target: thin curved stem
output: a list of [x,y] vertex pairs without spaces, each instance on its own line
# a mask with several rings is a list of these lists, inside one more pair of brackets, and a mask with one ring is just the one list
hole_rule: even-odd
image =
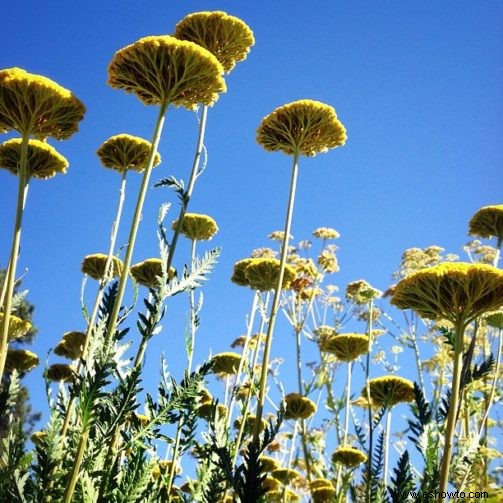
[[385,444],[384,455],[383,478],[385,487],[387,487],[388,476],[389,462],[389,445],[390,441],[391,421],[391,406],[389,406],[386,413],[385,439],[384,440]]
[[29,134],[23,134],[21,144],[20,161],[18,173],[18,190],[15,221],[12,242],[12,246],[8,265],[7,275],[5,279],[5,298],[3,304],[3,311],[4,315],[1,327],[0,352],[0,383],[2,382],[8,347],[8,335],[11,313],[16,271],[20,247],[22,222],[23,215],[29,184],[29,178],[27,162],[29,141]]
[[291,227],[295,197],[298,172],[298,162],[299,152],[295,151],[293,158],[289,197],[285,224],[280,263],[280,270],[271,308],[268,327],[265,344],[258,398],[256,417],[254,425],[253,438],[253,442],[258,444],[261,423],[265,398],[269,359],[276,318],[278,310],[283,281]]
[[[455,328],[455,337],[453,379],[446,428],[444,450],[441,462],[440,479],[440,490],[441,494],[445,494],[447,490],[449,480],[450,464],[452,455],[454,435],[457,419],[457,415],[460,399],[460,391],[463,351],[464,345],[464,325],[458,321]],[[441,502],[445,501],[445,498],[441,497]]]

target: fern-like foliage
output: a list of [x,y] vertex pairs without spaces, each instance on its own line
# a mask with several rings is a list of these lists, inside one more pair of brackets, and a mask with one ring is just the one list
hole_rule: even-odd
[[414,418],[407,421],[412,434],[408,436],[422,455],[425,456],[425,454],[422,450],[421,445],[421,438],[425,430],[425,428],[432,420],[432,411],[430,405],[427,401],[420,386],[415,381],[414,386],[415,403],[413,407],[411,407]]
[[390,495],[392,503],[402,503],[406,498],[410,491],[414,490],[414,480],[411,469],[408,451],[406,449],[399,459],[397,466],[393,471],[394,474],[391,478],[392,486],[387,487]]
[[172,174],[170,177],[164,178],[160,180],[154,184],[154,188],[167,187],[172,188],[177,194],[183,206],[187,205],[189,199],[185,189],[183,180],[176,179]]

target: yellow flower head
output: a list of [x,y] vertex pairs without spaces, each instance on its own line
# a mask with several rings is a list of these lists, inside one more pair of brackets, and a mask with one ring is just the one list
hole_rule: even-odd
[[245,271],[247,266],[255,259],[252,258],[247,258],[239,261],[234,264],[233,269],[233,273],[231,279],[232,282],[240,286],[249,286],[249,282],[245,275]]
[[354,360],[359,356],[368,352],[369,339],[367,335],[354,333],[344,333],[322,339],[320,342],[320,347],[321,351],[327,352],[335,355],[339,360],[348,362]]
[[262,455],[259,459],[261,463],[262,468],[264,472],[270,472],[276,469],[280,468],[280,464],[278,460],[269,456]]
[[94,279],[99,280],[103,278],[107,274],[113,277],[118,277],[122,274],[123,262],[118,258],[113,255],[111,264],[110,271],[105,271],[107,260],[107,255],[99,253],[88,255],[84,258],[81,268],[82,272],[86,274]]
[[363,463],[367,461],[367,455],[361,451],[355,448],[347,446],[340,446],[335,451],[332,456],[332,463],[340,463],[347,467],[354,468]]
[[198,104],[212,105],[218,98],[218,93],[226,91],[225,82],[221,75],[223,71],[222,65],[209,51],[192,42],[182,40],[169,36],[147,36],[119,50],[115,55],[108,68],[108,83],[111,87],[124,90],[128,93],[134,93],[146,105],[172,104],[193,110]]
[[[184,216],[180,231],[184,235],[189,239],[194,240],[210,240],[218,231],[218,227],[214,219],[207,215],[194,213],[186,213]],[[172,222],[172,229],[176,230],[178,223],[178,219]]]
[[335,229],[326,227],[322,227],[315,229],[313,232],[313,236],[326,240],[331,239],[336,239],[340,237],[340,235]]
[[318,257],[318,263],[321,267],[324,272],[330,273],[334,273],[339,271],[338,260],[333,252],[327,250],[323,250]]
[[[244,429],[245,434],[250,434],[254,431],[254,427],[256,419],[256,416],[253,414],[248,414],[246,417]],[[264,431],[268,424],[264,418],[261,418],[259,428],[259,432]],[[234,422],[234,428],[240,429],[242,420],[242,417],[238,417]]]
[[310,489],[312,490],[317,489],[323,487],[334,488],[332,481],[322,478],[320,479],[316,479],[312,480],[309,484]]
[[268,502],[271,503],[298,502],[302,500],[294,491],[289,488],[282,488],[280,489],[270,490],[266,492],[265,496]]
[[329,149],[344,145],[346,138],[346,130],[339,120],[333,107],[314,100],[299,100],[279,107],[263,119],[257,131],[257,142],[269,151],[281,151],[292,156],[295,152],[307,156],[313,156],[321,152],[325,152]]
[[321,325],[313,330],[313,332],[317,337],[319,342],[321,343],[321,342],[334,336],[336,336],[337,333],[335,328],[330,326],[325,325]]
[[357,304],[367,304],[369,301],[378,297],[382,294],[380,291],[372,287],[367,281],[363,280],[359,280],[351,282],[347,285],[346,290],[346,298],[352,301]]
[[438,319],[443,318],[455,324],[459,323],[466,324],[485,312],[495,309],[503,304],[503,271],[491,266],[483,264],[459,263],[442,263],[435,266],[418,271],[399,282],[394,291],[391,303],[402,309],[412,309],[425,318],[432,319]]
[[176,25],[174,36],[179,39],[194,42],[206,49],[214,55],[228,74],[237,62],[246,59],[247,55],[255,41],[251,30],[248,25],[238,18],[221,11],[204,11],[189,14]]
[[213,366],[212,369],[214,373],[221,374],[231,375],[236,373],[238,369],[241,358],[241,355],[233,352],[225,352],[214,355],[211,360]]
[[[163,274],[162,269],[163,264],[161,258],[151,258],[135,264],[130,267],[130,272],[133,277],[139,284],[152,289],[159,287],[159,281]],[[171,279],[175,276],[176,272],[174,268],[171,266],[168,274],[168,279]]]
[[[27,174],[31,177],[42,179],[47,179],[52,177],[59,173],[66,173],[68,166],[68,160],[60,154],[50,145],[42,141],[30,139],[28,144],[27,165]],[[0,145],[0,167],[8,169],[12,173],[16,175],[19,173],[22,140],[19,138],[13,138],[5,142]]]
[[64,334],[62,338],[58,343],[53,352],[57,355],[66,357],[72,360],[76,360],[82,356],[84,342],[87,335],[83,332],[77,331],[69,331]]
[[68,138],[78,130],[78,122],[82,120],[85,112],[85,106],[69,91],[48,78],[38,75],[29,73],[19,68],[0,69],[0,132],[6,132],[10,130],[16,130],[24,135],[34,135],[40,138],[52,137],[60,140]]
[[273,470],[271,474],[273,478],[280,481],[284,484],[288,484],[295,479],[296,479],[302,476],[297,470],[293,469],[283,468],[278,468],[280,469]]
[[[263,480],[262,485],[262,489],[266,492],[278,490],[281,485],[281,483],[277,480],[272,477],[268,476]],[[279,467],[279,463],[277,463],[277,467]],[[271,471],[269,470],[263,469],[265,470],[263,471]]]
[[329,503],[333,501],[336,493],[335,489],[333,487],[325,486],[321,486],[311,491],[312,499],[312,503]]
[[469,223],[469,234],[484,238],[488,238],[495,235],[498,239],[503,240],[503,205],[491,205],[482,208],[477,211],[471,219]]
[[[31,323],[16,316],[11,314],[9,318],[8,340],[9,342],[14,340],[25,336],[32,328]],[[3,325],[4,313],[0,313],[0,326]]]
[[285,419],[307,419],[315,413],[317,409],[316,404],[312,400],[297,393],[291,393],[286,395],[284,400],[286,404],[285,411]]
[[5,367],[6,372],[11,372],[16,369],[19,372],[27,372],[31,370],[39,364],[39,359],[36,354],[28,350],[22,349],[8,349],[7,354],[6,360]]
[[[415,398],[414,385],[410,380],[396,376],[391,375],[375,378],[369,380],[370,398],[371,396],[372,406],[384,406],[391,407],[402,402],[412,402]],[[361,392],[362,397],[367,397],[367,391],[365,386]]]
[[[137,172],[142,172],[146,166],[152,146],[150,142],[139,137],[126,134],[120,134],[111,137],[102,144],[97,150],[97,154],[103,166],[109,168],[114,169],[122,173],[128,170],[133,170]],[[157,166],[161,162],[161,158],[158,152],[155,153],[153,166]]]
[[[250,287],[255,290],[262,291],[267,291],[275,289],[277,286],[280,270],[280,260],[273,258],[257,258],[251,260],[244,270],[244,275]],[[282,289],[287,289],[296,276],[295,269],[286,263],[285,267],[282,285]]]
[[71,365],[65,364],[54,364],[47,368],[45,374],[46,378],[52,381],[63,382],[72,382],[75,376],[74,369]]

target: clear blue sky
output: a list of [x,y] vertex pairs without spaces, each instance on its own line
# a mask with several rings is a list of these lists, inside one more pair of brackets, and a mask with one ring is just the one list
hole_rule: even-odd
[[[467,221],[480,206],[502,203],[503,105],[502,94],[503,4],[499,1],[298,1],[99,1],[73,2],[54,0],[47,2],[7,2],[2,6],[0,59],[2,68],[17,66],[49,77],[73,91],[89,109],[77,135],[55,146],[70,160],[69,174],[31,184],[24,224],[19,273],[27,269],[23,284],[36,307],[35,322],[40,330],[34,348],[42,358],[66,330],[84,329],[79,303],[81,281],[80,264],[85,254],[106,250],[120,182],[117,174],[101,168],[94,151],[108,137],[123,131],[150,139],[157,109],[144,106],[134,97],[106,86],[107,66],[115,51],[145,35],[170,33],[185,14],[199,10],[224,10],[243,19],[253,29],[257,43],[227,79],[228,90],[210,111],[206,144],[209,153],[207,171],[198,181],[190,210],[211,214],[221,229],[210,245],[223,246],[221,262],[204,290],[205,302],[195,359],[200,362],[210,352],[226,351],[231,340],[243,333],[252,293],[229,283],[232,265],[255,248],[268,245],[267,234],[283,226],[291,160],[283,155],[267,153],[255,143],[255,132],[260,120],[277,106],[305,97],[332,104],[349,132],[346,146],[312,159],[302,159],[293,230],[296,239],[308,239],[315,228],[329,225],[341,233],[338,254],[341,270],[332,280],[342,287],[349,281],[362,278],[385,290],[405,248],[435,244],[462,255],[461,246],[467,242]],[[169,110],[160,150],[164,162],[153,173],[153,181],[172,174],[187,179],[196,135],[195,115],[184,110]],[[148,358],[152,375],[157,375],[158,352],[164,351],[175,372],[181,358],[186,299],[179,297],[167,305],[174,324],[149,347]],[[178,204],[173,194],[163,189],[149,193],[134,262],[156,254],[155,219],[159,205],[166,200]],[[16,178],[2,170],[0,208],[0,265],[7,262],[15,208]],[[44,409],[40,366],[28,379],[36,409]],[[130,175],[129,198],[119,243],[124,245],[138,177]],[[280,326],[272,354],[279,355],[285,344],[294,345],[286,325]],[[187,260],[186,248],[178,249],[176,266]]]

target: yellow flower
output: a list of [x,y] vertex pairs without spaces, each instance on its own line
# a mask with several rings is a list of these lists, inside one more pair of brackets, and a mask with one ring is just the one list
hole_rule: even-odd
[[301,498],[292,490],[288,488],[278,489],[267,491],[265,495],[268,503],[277,503],[292,502],[296,502],[301,501]]
[[[250,287],[255,290],[262,291],[267,291],[275,289],[277,286],[280,270],[280,262],[278,259],[270,258],[257,258],[251,260],[244,270],[244,275]],[[296,276],[295,269],[291,266],[286,264],[285,266],[282,287],[282,289],[287,289]]]
[[323,239],[327,240],[328,239],[336,239],[340,237],[340,235],[335,229],[326,227],[322,227],[315,229],[313,232],[313,236]]
[[124,90],[128,93],[134,93],[146,105],[172,104],[193,110],[198,104],[212,105],[218,98],[218,93],[226,91],[225,82],[221,75],[223,71],[222,65],[209,51],[192,42],[179,40],[170,36],[147,36],[119,50],[115,55],[108,68],[108,83],[111,87]]
[[[272,477],[268,476],[267,476],[262,483],[262,489],[266,492],[278,490],[281,485],[281,483],[277,480]],[[264,469],[264,471],[270,471],[265,469]],[[279,464],[278,462],[278,466],[279,468]]]
[[[162,269],[162,260],[159,258],[150,258],[131,266],[130,272],[133,277],[139,284],[152,289],[159,287],[159,281],[162,277],[163,274]],[[170,267],[168,279],[172,279],[175,275],[176,271],[173,267]]]
[[372,287],[367,281],[363,280],[357,280],[348,284],[346,288],[346,298],[352,301],[357,304],[367,304],[369,301],[378,297],[382,294],[380,291]]
[[39,359],[36,354],[28,350],[20,349],[8,349],[6,360],[5,367],[6,372],[11,372],[16,369],[19,372],[27,372],[31,370],[39,364]]
[[336,335],[336,331],[334,327],[329,326],[325,325],[321,325],[313,330],[313,332],[318,338],[320,342],[331,337]]
[[[396,376],[391,375],[372,379],[369,380],[370,397],[371,397],[372,404],[378,407],[382,406],[391,407],[401,402],[412,402],[415,398],[414,385],[410,380]],[[366,385],[362,388],[361,395],[364,397],[368,396],[367,395]]]
[[[152,146],[150,142],[139,137],[126,134],[120,134],[111,137],[102,144],[97,150],[97,154],[103,166],[109,168],[114,169],[122,173],[128,170],[133,170],[137,172],[142,172],[145,168]],[[161,158],[158,152],[155,153],[153,166],[157,166],[161,162]]]
[[[50,145],[42,141],[30,139],[28,143],[27,166],[27,174],[31,177],[42,179],[47,179],[52,177],[59,173],[66,173],[68,166],[68,160],[60,154]],[[7,169],[16,176],[19,172],[22,139],[18,138],[13,138],[5,142],[0,145],[0,167]]]
[[334,487],[332,482],[331,481],[327,479],[322,478],[320,479],[316,479],[312,480],[309,484],[310,489],[313,490],[323,487],[333,488]]
[[491,266],[483,264],[459,263],[442,263],[435,266],[418,271],[399,282],[394,291],[391,303],[402,309],[412,309],[425,318],[432,319],[444,318],[453,323],[467,324],[482,314],[503,305],[503,271]]
[[[14,340],[25,336],[32,328],[31,323],[11,314],[9,318],[8,340],[9,342]],[[2,326],[4,317],[4,313],[0,313],[0,326]]]
[[367,455],[361,451],[355,448],[347,446],[340,446],[335,451],[332,456],[332,463],[340,463],[347,467],[354,468],[363,463],[367,460]]
[[270,472],[276,469],[280,469],[280,464],[278,460],[269,456],[262,455],[259,459],[261,463],[263,472]]
[[369,339],[367,335],[354,333],[344,333],[325,338],[320,341],[320,347],[321,351],[327,352],[335,355],[339,360],[348,362],[354,360],[359,356],[368,352]]
[[339,271],[338,263],[335,254],[327,250],[323,250],[318,257],[318,263],[321,267],[324,272],[333,273]]
[[284,484],[288,484],[295,479],[300,477],[301,475],[297,470],[293,469],[283,468],[278,468],[280,469],[273,470],[271,474],[273,478],[280,481]]
[[[88,275],[94,279],[98,280],[104,277],[106,272],[105,270],[107,259],[107,255],[98,253],[96,254],[87,255],[84,259],[81,268],[82,272]],[[112,257],[111,270],[108,274],[109,274],[115,277],[120,277],[123,265],[121,260],[115,256]]]
[[312,503],[331,503],[334,499],[336,492],[333,487],[325,486],[321,486],[311,491],[312,499]]
[[286,404],[285,411],[285,419],[307,419],[315,413],[317,408],[315,403],[312,400],[297,393],[291,393],[286,395],[284,400]]
[[227,73],[231,71],[237,62],[245,59],[251,47],[255,42],[252,31],[243,21],[222,11],[205,11],[189,14],[176,25],[174,36],[179,39],[194,42],[211,52],[217,59]]
[[83,332],[77,331],[70,331],[63,334],[62,339],[58,343],[53,352],[57,355],[66,357],[72,360],[76,360],[82,356],[84,342],[87,335]]
[[[268,236],[269,239],[277,241],[282,241],[284,240],[285,232],[281,230],[277,230],[270,233]],[[289,238],[290,240],[294,238],[293,237],[290,233]]]
[[239,261],[234,264],[233,269],[233,273],[231,279],[232,282],[240,286],[249,286],[249,282],[245,275],[245,271],[247,266],[255,259],[252,258],[247,258]]
[[281,151],[291,156],[296,152],[302,155],[311,156],[345,144],[346,138],[346,130],[337,117],[335,110],[330,106],[317,101],[309,100],[299,100],[279,107],[263,119],[257,131],[257,142],[269,151]]
[[[180,232],[189,239],[194,240],[210,240],[218,231],[218,227],[214,219],[207,215],[194,213],[185,213],[181,227]],[[178,219],[172,222],[172,229],[176,230],[178,223]]]
[[231,352],[225,352],[214,355],[211,360],[213,366],[212,369],[214,373],[221,374],[226,374],[231,375],[236,373],[238,369],[240,360],[241,360],[241,355]]
[[74,378],[74,370],[72,366],[67,364],[54,364],[46,369],[45,375],[48,379],[52,381],[67,382],[72,382]]
[[48,78],[38,75],[29,73],[19,68],[0,69],[0,132],[6,132],[13,129],[24,135],[34,135],[40,138],[52,137],[60,140],[68,138],[78,130],[78,122],[82,120],[85,112],[85,106],[69,91]]
[[[245,434],[251,434],[254,429],[254,425],[257,417],[253,414],[247,414],[244,429]],[[259,429],[260,432],[264,431],[268,424],[266,420],[262,418],[260,422]],[[239,429],[241,426],[242,418],[238,417],[234,422],[234,428]]]
[[469,222],[469,234],[485,238],[488,238],[495,235],[499,240],[503,240],[503,205],[491,205],[483,207],[476,212]]

